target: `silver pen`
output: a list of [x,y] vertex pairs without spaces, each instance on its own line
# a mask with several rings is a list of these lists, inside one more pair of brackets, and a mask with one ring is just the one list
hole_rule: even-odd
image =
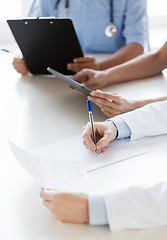
[[[94,144],[96,145],[96,138],[94,128],[93,113],[91,102],[90,100],[87,100],[87,104],[89,115],[90,122],[92,130],[92,135]],[[98,153],[97,149],[95,149],[96,157],[98,154]]]

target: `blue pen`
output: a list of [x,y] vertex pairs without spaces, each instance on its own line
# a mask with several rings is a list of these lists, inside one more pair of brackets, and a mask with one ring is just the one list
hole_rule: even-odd
[[13,53],[13,51],[5,49],[1,48],[3,49],[0,49],[2,51],[5,53],[6,53],[10,55],[15,58],[22,58],[22,54],[20,53],[21,54],[17,54]]
[[5,49],[2,48],[1,51],[5,53],[13,56],[14,58],[14,55],[12,51]]
[[1,51],[8,53],[10,53],[10,51],[5,49],[1,49]]
[[[96,139],[94,129],[93,112],[91,102],[90,100],[87,100],[87,104],[89,115],[90,122],[92,130],[92,134],[93,140],[96,146]],[[97,157],[98,151],[97,153],[97,149],[95,151]]]

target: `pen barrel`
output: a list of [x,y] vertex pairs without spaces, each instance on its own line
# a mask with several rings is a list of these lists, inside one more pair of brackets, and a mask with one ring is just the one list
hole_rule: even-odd
[[93,116],[92,112],[89,112],[89,117],[91,125],[92,133],[92,137],[95,144],[96,144],[96,138],[94,129],[94,125]]
[[8,53],[11,51],[5,49],[1,49],[1,51]]

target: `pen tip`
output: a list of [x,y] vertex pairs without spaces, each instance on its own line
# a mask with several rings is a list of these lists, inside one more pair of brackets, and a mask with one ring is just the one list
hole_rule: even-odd
[[98,153],[97,148],[95,151],[97,157]]

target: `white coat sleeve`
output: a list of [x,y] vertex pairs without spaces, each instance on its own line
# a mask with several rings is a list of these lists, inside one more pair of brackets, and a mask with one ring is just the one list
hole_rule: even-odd
[[105,203],[109,225],[111,230],[132,229],[137,229],[155,227],[167,225],[167,182],[161,182],[151,186],[133,186],[118,190],[119,191],[110,192],[105,195]]
[[141,108],[134,110],[134,111],[119,115],[125,122],[127,124],[131,131],[131,140],[133,140],[141,138],[148,136],[153,136],[158,135],[167,134],[167,101],[162,101],[160,102],[152,103],[145,106]]

